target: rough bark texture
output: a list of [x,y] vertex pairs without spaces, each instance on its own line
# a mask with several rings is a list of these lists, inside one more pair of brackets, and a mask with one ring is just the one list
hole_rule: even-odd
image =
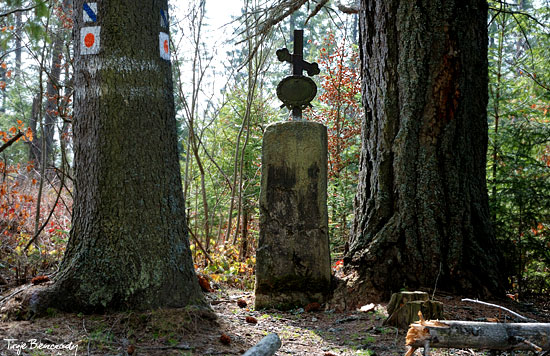
[[327,128],[318,123],[293,121],[269,125],[264,134],[262,153],[262,176],[260,206],[260,233],[256,258],[256,267],[255,304],[256,308],[272,307],[286,309],[305,305],[312,302],[323,302],[330,288],[331,276],[328,231],[328,218],[326,201],[327,187]]
[[387,306],[387,312],[390,316],[399,308],[405,304],[412,301],[429,301],[429,297],[428,293],[419,291],[412,291],[414,292],[406,291],[402,291],[404,292],[393,293],[389,302]]
[[415,291],[417,292],[401,292],[392,294],[391,299],[387,307],[387,311],[390,316],[384,321],[384,325],[391,325],[403,329],[408,329],[409,325],[414,322],[420,320],[419,311],[427,319],[443,319],[443,303],[435,301],[430,301],[428,293]]
[[406,345],[416,348],[420,347],[476,349],[495,350],[528,350],[535,351],[550,350],[550,324],[546,323],[494,323],[463,321],[428,321],[412,324],[409,328],[406,339]]
[[442,289],[481,294],[500,291],[498,268],[499,260],[489,216],[485,178],[487,139],[486,107],[487,103],[487,4],[485,0],[451,1],[430,0],[413,2],[393,0],[362,0],[360,22],[364,117],[360,164],[361,168],[349,249],[344,260],[348,281],[341,294],[349,307],[368,300],[385,298],[404,287],[437,287]]
[[[51,306],[66,310],[95,311],[105,309],[144,309],[160,307],[179,307],[191,304],[202,304],[203,300],[193,267],[185,222],[185,212],[180,173],[170,61],[161,59],[159,49],[159,32],[168,32],[160,25],[160,9],[167,9],[167,0],[120,1],[98,2],[97,23],[84,24],[82,14],[83,0],[75,0],[74,4],[75,24],[75,88],[74,121],[75,183],[73,223],[67,250],[54,284],[30,301],[36,310]],[[80,29],[84,26],[101,26],[100,54],[81,55],[80,47]]]

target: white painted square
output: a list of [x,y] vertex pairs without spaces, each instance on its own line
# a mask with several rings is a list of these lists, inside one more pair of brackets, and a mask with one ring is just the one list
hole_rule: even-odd
[[[97,3],[95,2],[85,2],[83,6],[83,16],[84,22],[96,22],[97,20]],[[86,4],[92,12],[95,17],[95,18],[92,17],[88,11],[87,12],[85,8]]]
[[167,33],[161,32],[159,34],[159,44],[160,54],[161,58],[170,61],[170,43],[169,36]]
[[100,47],[100,26],[95,26],[91,27],[85,27],[81,28],[80,35],[80,54],[82,55],[95,54],[99,53]]

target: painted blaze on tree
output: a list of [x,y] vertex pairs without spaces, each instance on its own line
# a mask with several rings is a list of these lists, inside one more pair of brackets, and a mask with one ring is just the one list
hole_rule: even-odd
[[[96,17],[83,14],[84,1],[76,0],[74,4],[75,66],[74,140],[75,162],[75,183],[73,223],[67,250],[53,285],[43,292],[35,305],[37,309],[49,306],[67,310],[130,309],[145,309],[165,306],[174,307],[203,303],[192,262],[187,234],[177,146],[176,125],[170,60],[159,46],[159,34],[168,32],[160,19],[161,10],[168,9],[167,0],[121,1],[98,1]],[[83,27],[88,27],[87,34],[80,33]],[[89,34],[95,36],[92,44]]]
[[349,250],[344,260],[352,293],[346,296],[348,304],[352,305],[372,298],[385,298],[402,288],[435,287],[441,289],[482,294],[501,291],[501,285],[498,272],[499,259],[489,218],[485,176],[487,140],[487,4],[485,0],[405,2],[394,0],[362,0],[360,18],[364,116],[359,182]]

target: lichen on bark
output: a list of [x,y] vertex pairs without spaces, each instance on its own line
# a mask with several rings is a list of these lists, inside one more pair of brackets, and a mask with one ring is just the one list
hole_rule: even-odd
[[[75,59],[74,143],[75,183],[73,220],[67,249],[53,285],[39,290],[30,299],[32,308],[36,313],[51,307],[64,310],[93,312],[108,309],[149,309],[161,307],[182,307],[190,304],[205,305],[193,267],[186,227],[184,200],[181,183],[173,91],[171,63],[159,57],[158,36],[162,30],[159,20],[160,9],[167,9],[167,0],[146,0],[139,2],[116,1],[97,2],[98,9],[96,26],[101,26],[101,46],[98,54],[81,55],[80,50],[80,28],[91,24],[83,24],[82,11],[74,11]],[[75,0],[74,9],[82,9],[84,0]]]

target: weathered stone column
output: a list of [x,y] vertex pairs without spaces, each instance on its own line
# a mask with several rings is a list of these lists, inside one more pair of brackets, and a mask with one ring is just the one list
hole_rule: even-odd
[[261,191],[260,202],[260,233],[256,259],[255,307],[288,309],[314,302],[323,302],[324,297],[330,288],[331,275],[328,230],[327,195],[327,129],[322,124],[304,121],[291,121],[269,125],[265,131],[263,141]]

